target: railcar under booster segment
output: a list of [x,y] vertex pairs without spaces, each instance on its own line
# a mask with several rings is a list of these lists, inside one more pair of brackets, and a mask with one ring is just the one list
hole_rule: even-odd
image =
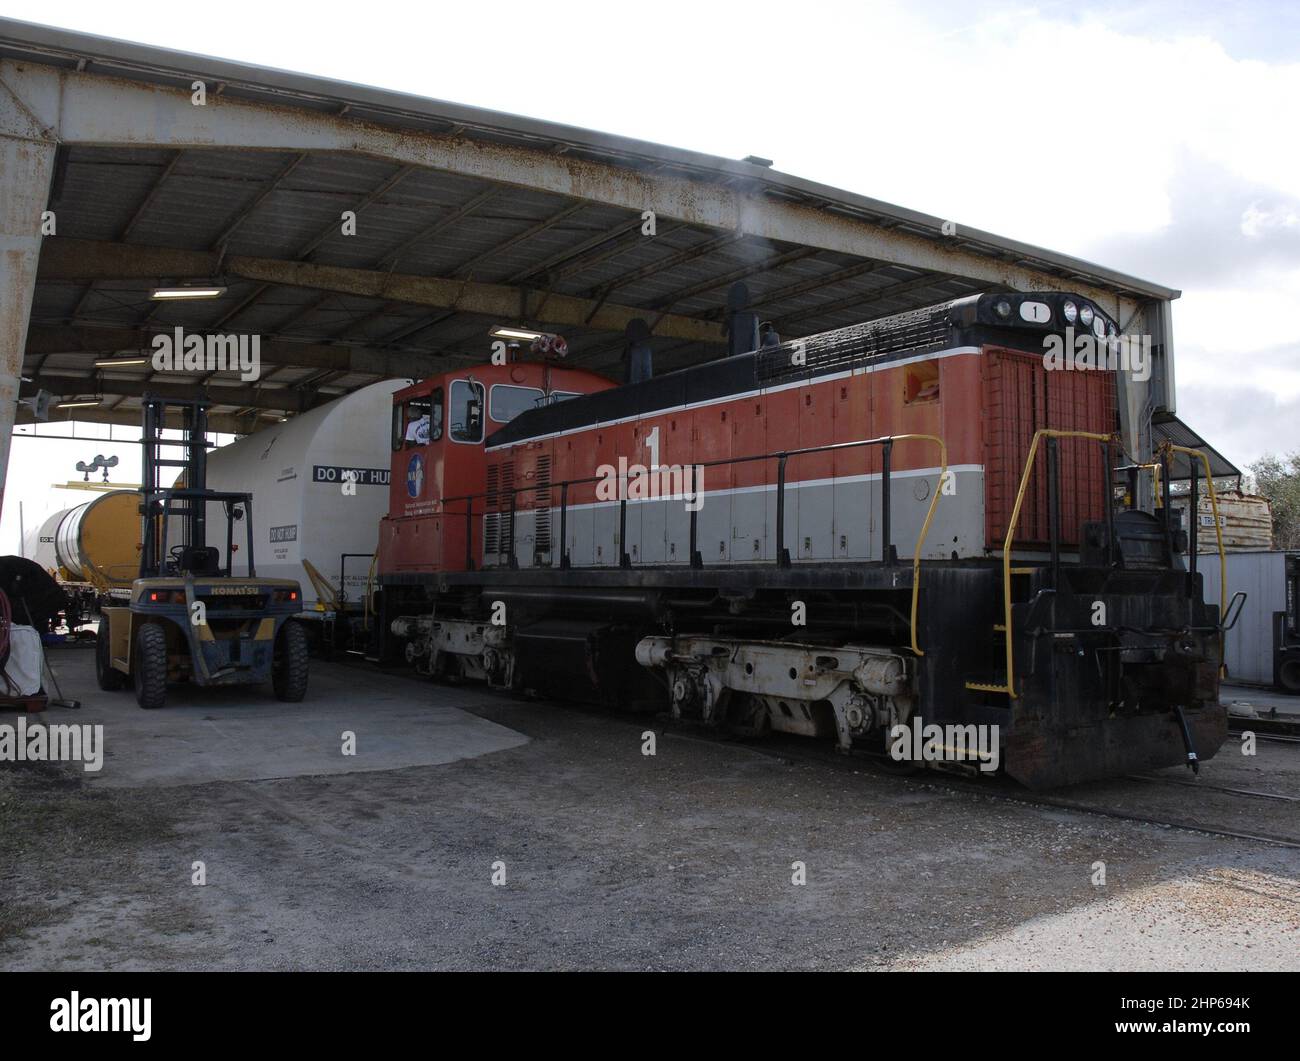
[[[1221,610],[1203,603],[1199,574],[1188,570],[1167,494],[1148,512],[1115,500],[1144,496],[1136,482],[1168,458],[1123,454],[1117,437],[1117,369],[1130,347],[1102,308],[1069,293],[992,292],[760,349],[618,387],[570,385],[593,392],[561,402],[541,399],[472,446],[394,452],[392,505],[381,536],[375,652],[390,658],[400,649],[422,672],[482,677],[491,684],[625,706],[644,706],[757,735],[773,730],[834,738],[840,748],[886,748],[898,726],[988,727],[948,732],[994,736],[981,752],[958,749],[961,768],[998,765],[1027,786],[1044,787],[1209,758],[1226,739],[1226,715],[1218,703]],[[478,370],[424,382],[409,396],[474,392],[481,407],[491,382]],[[393,445],[408,419],[399,392]]]
[[[378,524],[388,510],[390,469],[387,424],[393,393],[411,384],[408,380],[382,380],[210,452],[207,461],[207,484],[213,490],[251,492],[257,510],[260,542],[257,568],[264,577],[288,578],[302,584],[304,618],[322,618],[362,597],[375,549]],[[248,559],[238,551],[233,559],[233,573],[248,574]],[[217,540],[218,564],[225,565],[224,543]]]

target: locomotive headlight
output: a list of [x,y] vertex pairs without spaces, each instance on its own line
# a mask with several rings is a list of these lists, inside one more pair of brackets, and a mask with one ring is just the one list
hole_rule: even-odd
[[994,309],[998,316],[1005,319],[1010,317],[1012,308],[1010,302],[1005,299],[1001,299],[995,305]]
[[1073,324],[1078,316],[1078,308],[1072,300],[1066,300],[1062,306],[1063,315],[1069,324]]
[[1090,327],[1094,319],[1094,312],[1092,307],[1088,304],[1084,304],[1079,314],[1080,321],[1084,327]]

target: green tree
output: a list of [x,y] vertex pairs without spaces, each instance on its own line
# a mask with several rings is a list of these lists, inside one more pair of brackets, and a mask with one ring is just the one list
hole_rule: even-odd
[[1274,548],[1290,550],[1300,549],[1300,452],[1292,452],[1281,459],[1268,452],[1249,466],[1254,492],[1269,499],[1273,509]]

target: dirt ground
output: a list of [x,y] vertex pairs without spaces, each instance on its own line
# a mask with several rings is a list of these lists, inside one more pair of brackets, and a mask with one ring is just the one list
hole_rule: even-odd
[[[128,694],[101,694],[90,679],[90,653],[68,650],[56,659],[62,683],[87,706],[47,721],[104,721],[110,753],[101,778],[72,765],[0,763],[0,969],[932,969],[943,968],[1292,969],[1300,967],[1300,850],[1013,802],[921,779],[884,776],[867,764],[816,762],[567,706],[506,698],[474,688],[439,686],[333,664],[315,664],[313,692],[289,730],[267,705],[265,725],[230,741],[228,777],[191,784],[150,764],[151,719]],[[348,703],[359,739],[384,726],[389,747],[441,741],[438,727],[413,728],[422,711],[505,726],[512,736],[450,758],[436,747],[427,764],[388,769],[373,757],[323,771],[295,760],[293,777],[239,777],[241,747],[256,742],[256,762],[319,715],[336,731],[338,704]],[[1150,782],[1120,781],[1060,793],[1071,800],[1231,829],[1300,837],[1300,804]],[[1300,796],[1300,747],[1272,744],[1251,759],[1228,747],[1201,772],[1203,783]],[[174,759],[179,740],[201,752],[230,715],[258,707],[196,692],[173,709],[158,755]],[[646,729],[657,731],[656,755],[642,754]],[[206,884],[193,884],[194,863],[204,863]]]

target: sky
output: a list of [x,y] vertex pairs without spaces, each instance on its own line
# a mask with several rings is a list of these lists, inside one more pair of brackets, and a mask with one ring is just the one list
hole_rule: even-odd
[[[1079,257],[1183,291],[1173,308],[1178,414],[1240,467],[1264,454],[1300,450],[1300,136],[1300,3],[1090,2],[1024,4],[977,0],[933,0],[722,4],[522,3],[444,5],[374,0],[363,6],[318,0],[308,7],[225,0],[220,5],[55,1],[38,9],[47,24],[521,114],[734,158],[757,155],[774,160],[776,169]],[[48,488],[98,451],[95,444],[15,438],[0,535],[0,552],[17,549],[17,500],[22,499],[27,521],[86,498]],[[33,20],[32,4],[0,0],[0,15]],[[127,446],[116,479],[138,474],[137,446]]]

